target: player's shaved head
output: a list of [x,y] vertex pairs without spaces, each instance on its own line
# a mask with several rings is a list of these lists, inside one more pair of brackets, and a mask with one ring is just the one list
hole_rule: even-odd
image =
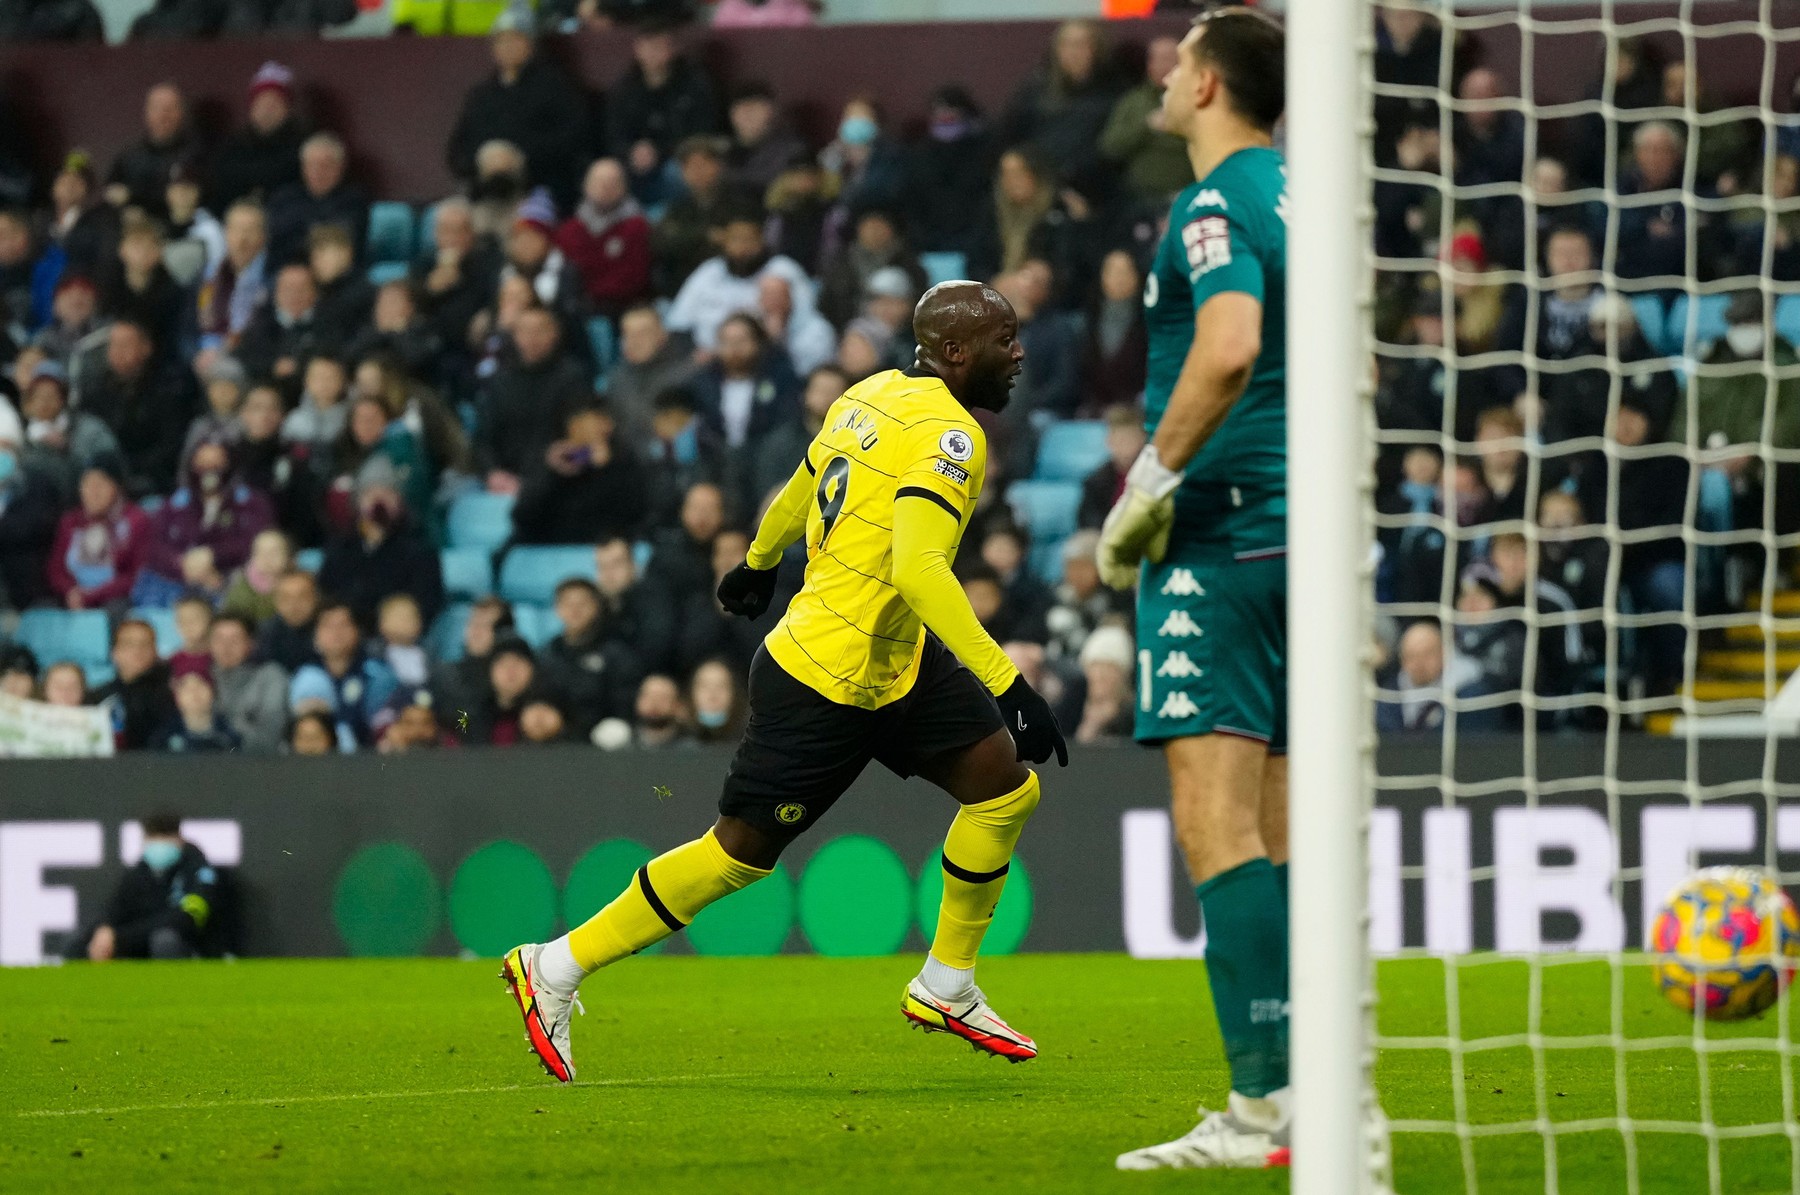
[[939,377],[966,407],[998,410],[1005,406],[1024,354],[1017,341],[1018,318],[1009,301],[993,288],[975,281],[962,280],[940,283],[926,292],[915,308],[913,321],[918,347],[915,368]]

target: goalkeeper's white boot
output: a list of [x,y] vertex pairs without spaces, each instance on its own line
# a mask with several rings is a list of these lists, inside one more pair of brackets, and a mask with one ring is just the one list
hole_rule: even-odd
[[1229,1111],[1210,1111],[1201,1106],[1199,1124],[1187,1134],[1172,1141],[1135,1150],[1117,1156],[1116,1165],[1121,1170],[1266,1168],[1288,1166],[1290,1161],[1288,1127],[1270,1131],[1247,1124]]
[[504,956],[501,975],[523,1018],[527,1044],[547,1073],[562,1083],[573,1082],[576,1073],[570,1047],[570,1028],[571,1010],[581,1008],[578,996],[559,994],[543,983],[538,973],[539,956],[544,947],[541,943],[516,946]]

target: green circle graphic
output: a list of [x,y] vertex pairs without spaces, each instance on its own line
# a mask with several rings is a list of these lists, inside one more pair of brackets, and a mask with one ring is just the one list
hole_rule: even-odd
[[355,851],[339,872],[333,894],[332,920],[350,955],[356,956],[406,956],[419,954],[438,930],[442,892],[428,865],[416,850],[398,841],[368,844]]
[[778,864],[770,876],[722,899],[702,910],[686,931],[694,949],[699,954],[713,956],[763,956],[778,953],[786,940],[794,920],[793,884],[785,868]]
[[[563,894],[562,908],[565,924],[571,928],[581,925],[635,881],[635,872],[653,857],[651,849],[631,839],[608,839],[593,847],[578,860],[571,870]],[[653,953],[662,949],[663,943],[658,941],[638,953]]]
[[[1029,930],[1033,908],[1033,893],[1029,874],[1021,857],[1015,854],[1011,861],[1002,896],[981,948],[982,955],[1000,955],[1014,953],[1022,943]],[[917,910],[920,928],[928,943],[934,938],[943,891],[942,853],[934,853],[923,866],[919,882]]]
[[847,835],[830,840],[813,855],[804,872],[799,891],[799,922],[814,950],[825,956],[876,956],[894,954],[904,942],[912,917],[912,882],[904,863],[888,845],[869,836]]
[[547,940],[555,932],[557,912],[557,887],[546,864],[528,847],[512,841],[498,841],[484,845],[468,856],[455,872],[449,891],[449,918],[456,940],[466,949],[482,957],[497,957],[516,944]]

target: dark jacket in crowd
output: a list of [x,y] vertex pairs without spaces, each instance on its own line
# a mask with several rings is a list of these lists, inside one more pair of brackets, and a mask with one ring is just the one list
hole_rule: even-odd
[[575,173],[587,143],[586,96],[555,66],[536,54],[526,63],[513,83],[502,82],[497,70],[468,90],[446,148],[446,161],[453,175],[466,181],[475,178],[475,153],[486,141],[501,139],[520,147],[527,159],[527,168],[533,181],[550,187],[561,207],[567,207],[577,190]]
[[305,360],[325,344],[318,321],[318,308],[292,323],[283,324],[271,302],[259,310],[244,329],[237,346],[236,357],[251,378],[273,378],[276,363],[285,358],[294,361],[295,369],[277,381],[290,403],[297,398],[303,380]]
[[366,240],[370,205],[367,194],[346,179],[324,195],[315,195],[301,183],[289,183],[271,196],[268,204],[269,260],[273,269],[292,262],[305,260],[308,250],[308,238],[313,227],[337,224],[348,231],[359,258]]
[[[184,127],[168,142],[155,143],[141,137],[116,157],[106,178],[107,185],[122,184],[130,191],[130,204],[139,207],[159,219],[167,218],[166,188],[172,168],[179,163],[191,162],[198,156],[200,148],[197,138],[189,127]],[[140,23],[152,15],[147,13]],[[176,36],[189,36],[185,32]]]
[[208,200],[211,210],[222,219],[231,203],[246,196],[258,198],[266,203],[285,186],[300,183],[299,149],[309,132],[295,116],[291,116],[266,136],[248,124],[227,138],[218,151],[212,167],[212,185]]
[[513,509],[514,542],[529,544],[591,544],[618,537],[633,538],[641,528],[648,510],[648,488],[643,468],[630,450],[616,446],[611,459],[601,467],[586,466],[570,477],[556,472],[540,461],[536,472],[529,474]]
[[31,41],[96,42],[103,40],[104,26],[91,0],[4,0],[0,5],[0,43]]
[[498,249],[487,239],[478,239],[469,254],[461,261],[457,283],[442,292],[432,293],[425,284],[436,267],[436,250],[428,244],[414,260],[409,270],[409,278],[418,297],[419,309],[431,323],[448,349],[467,350],[471,322],[494,298],[498,278],[503,262]]
[[948,141],[925,139],[911,149],[907,166],[903,204],[908,242],[922,252],[938,251],[972,253],[983,234],[983,223],[991,218],[995,152],[987,133],[976,122],[964,135]]
[[1004,145],[1030,144],[1064,184],[1083,185],[1095,183],[1104,164],[1099,151],[1100,140],[1121,90],[1103,62],[1098,64],[1087,82],[1073,87],[1057,79],[1051,70],[1040,70],[1019,87],[1001,120]]
[[171,673],[167,663],[158,662],[135,680],[126,682],[116,678],[91,694],[92,705],[113,701],[113,721],[117,745],[124,750],[141,750],[147,747],[153,734],[177,714],[170,683]]
[[260,626],[257,638],[256,660],[278,665],[289,674],[315,659],[314,638],[314,625],[311,621],[300,627],[291,626],[276,615],[268,618]]
[[126,490],[133,498],[167,494],[174,488],[186,429],[197,406],[196,391],[191,372],[177,364],[153,360],[136,380],[121,379],[109,369],[80,388],[79,408],[103,420],[118,439],[127,467]]
[[375,289],[363,272],[354,268],[339,277],[319,286],[314,318],[320,346],[326,351],[343,356],[352,340],[365,330],[371,318],[375,297]]
[[540,676],[561,696],[567,726],[572,733],[584,740],[598,721],[610,717],[630,719],[643,670],[634,652],[622,642],[608,638],[597,624],[585,638],[572,642],[560,635],[553,639],[540,651],[537,662]]
[[315,35],[327,27],[344,24],[354,19],[359,11],[355,0],[231,0],[221,32],[230,36],[277,35]]
[[222,713],[215,713],[212,725],[203,731],[193,731],[179,715],[158,729],[151,737],[148,749],[159,752],[182,754],[216,754],[241,752],[243,745],[241,737],[226,721]]
[[185,308],[185,292],[166,268],[160,262],[153,270],[147,285],[143,290],[135,290],[128,284],[123,271],[115,262],[103,265],[100,272],[98,311],[104,319],[128,318],[150,329],[155,343],[159,345],[174,345]]
[[481,395],[477,447],[482,466],[528,477],[542,466],[546,448],[560,436],[569,409],[592,394],[591,373],[566,355],[554,354],[534,366],[516,362],[498,368]]
[[680,142],[690,136],[717,132],[722,128],[717,94],[705,70],[683,55],[672,62],[669,80],[660,88],[649,87],[639,66],[634,62],[607,96],[605,149],[608,154],[627,162],[631,149],[638,142],[648,140],[657,148],[659,158],[666,161]]
[[61,512],[56,486],[38,473],[20,465],[9,484],[0,485],[0,607],[23,609],[50,596],[46,580],[46,564]]
[[419,606],[424,625],[429,626],[445,602],[440,557],[425,536],[408,521],[392,528],[380,542],[370,546],[357,531],[334,539],[327,546],[318,576],[320,589],[348,603],[360,625],[370,630],[376,626],[379,605],[384,598],[397,593],[409,593]]

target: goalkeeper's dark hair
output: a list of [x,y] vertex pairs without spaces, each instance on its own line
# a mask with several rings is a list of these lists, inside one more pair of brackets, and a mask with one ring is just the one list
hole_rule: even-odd
[[1214,9],[1196,19],[1194,25],[1204,31],[1194,51],[1200,61],[1220,71],[1234,111],[1263,131],[1272,130],[1283,114],[1285,101],[1285,34],[1280,24],[1264,13],[1242,8]]

